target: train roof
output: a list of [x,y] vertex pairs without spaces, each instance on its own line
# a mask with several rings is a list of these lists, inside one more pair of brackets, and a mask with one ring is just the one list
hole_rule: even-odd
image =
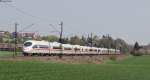
[[61,43],[55,42],[50,42],[51,47],[52,46],[59,47],[61,46]]
[[81,46],[79,45],[72,45],[74,49],[75,48],[81,48]]
[[49,42],[45,41],[39,41],[33,40],[30,40],[26,41],[23,43],[30,42],[33,44],[44,45],[48,45]]
[[73,45],[69,44],[63,44],[61,45],[65,48],[73,48]]

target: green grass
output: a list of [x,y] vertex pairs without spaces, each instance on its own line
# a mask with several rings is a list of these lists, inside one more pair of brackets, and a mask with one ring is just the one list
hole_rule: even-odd
[[96,64],[70,64],[52,63],[48,63],[33,61],[0,61],[0,80],[150,80],[150,56],[143,56],[141,57],[130,57],[124,60],[111,62],[106,63],[98,65]]
[[[12,51],[0,51],[0,57],[7,57],[15,55],[14,54],[14,52]],[[17,55],[21,55],[21,52],[17,52]]]
[[118,61],[116,61],[108,63],[109,64],[114,64],[127,65],[133,65],[131,66],[136,65],[140,65],[138,66],[142,65],[146,66],[150,66],[150,56],[131,56],[126,59]]
[[14,53],[15,52],[5,51],[0,51],[0,57],[3,56],[12,56]]

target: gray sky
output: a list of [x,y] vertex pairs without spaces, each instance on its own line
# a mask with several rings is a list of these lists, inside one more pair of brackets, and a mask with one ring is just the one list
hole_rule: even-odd
[[[87,36],[87,34],[93,32],[93,34],[99,35],[101,36],[104,34],[109,34],[113,37],[116,38],[118,37],[123,39],[129,43],[130,44],[134,44],[135,41],[137,41],[141,44],[146,44],[150,43],[149,33],[150,29],[150,0],[11,0],[14,2],[10,3],[0,3],[0,30],[6,30],[13,31],[15,21],[19,23],[19,30],[22,30],[22,28],[32,24],[36,24],[30,28],[25,30],[26,31],[31,31],[35,32],[39,34],[50,34],[50,32],[55,30],[53,28],[49,26],[49,24],[53,24],[58,30],[60,26],[58,25],[62,20],[64,23],[64,35],[66,36],[70,36],[75,34],[79,35],[83,35]],[[58,34],[56,33],[51,33],[54,34]]]

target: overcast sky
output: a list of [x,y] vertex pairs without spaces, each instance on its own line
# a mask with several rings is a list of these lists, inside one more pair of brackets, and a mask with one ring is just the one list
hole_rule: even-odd
[[13,31],[14,29],[14,23],[16,22],[19,24],[18,29],[21,30],[25,27],[34,24],[33,26],[28,29],[23,30],[27,32],[28,32],[32,31],[37,33],[38,34],[55,34],[57,35],[59,33],[51,33],[55,30],[48,24],[53,24],[58,30],[60,26],[59,24],[61,20],[64,22],[64,36],[71,36],[76,34],[78,35],[82,35],[86,36],[90,33],[92,32],[94,34],[101,36],[106,34],[110,34],[112,37],[116,38],[118,37],[123,39],[129,43],[130,44],[134,44],[135,41],[137,41],[141,44],[149,44],[150,42],[150,36],[149,38],[150,30],[150,0],[11,0],[14,2],[8,3],[0,3],[0,30],[6,30]]

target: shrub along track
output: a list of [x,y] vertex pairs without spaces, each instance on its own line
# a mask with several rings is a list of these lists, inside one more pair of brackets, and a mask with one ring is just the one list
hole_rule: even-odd
[[76,64],[80,63],[78,64],[82,63],[80,64],[84,63],[83,64],[85,63],[86,64],[90,63],[99,64],[105,62],[103,61],[112,60],[116,60],[121,59],[127,56],[125,55],[60,55],[62,56],[58,55],[44,56],[26,56],[20,55],[18,56],[6,56],[0,57],[0,60],[7,60],[22,61],[26,60],[33,61],[39,61],[50,62],[48,61],[53,62],[68,63],[74,64],[78,63]]

